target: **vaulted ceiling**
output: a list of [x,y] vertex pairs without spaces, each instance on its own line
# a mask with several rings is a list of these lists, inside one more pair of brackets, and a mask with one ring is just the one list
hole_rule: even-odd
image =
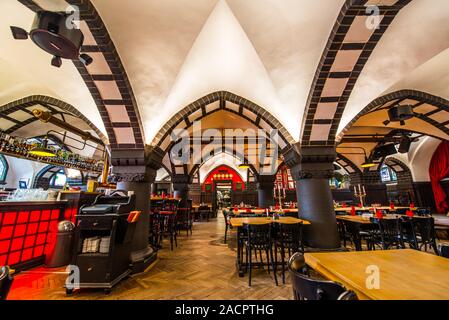
[[[449,2],[445,0],[337,0],[328,1],[292,0],[129,0],[2,0],[0,10],[7,13],[0,22],[0,105],[32,95],[47,95],[72,105],[95,125],[109,140],[114,148],[140,148],[157,140],[163,126],[193,102],[214,92],[226,91],[249,100],[270,114],[294,141],[312,145],[332,144],[352,125],[359,127],[372,127],[371,132],[377,131],[385,115],[373,113],[354,121],[377,98],[403,90],[415,90],[449,100]],[[32,22],[34,5],[51,10],[66,10],[70,2],[81,9],[81,28],[86,38],[84,50],[94,57],[94,63],[86,68],[78,62],[65,61],[61,69],[52,68],[49,62],[51,57],[37,48],[31,41],[13,41],[8,26],[15,25],[29,30]],[[428,133],[432,136],[447,140],[447,131],[428,121],[417,119],[409,129]],[[380,29],[367,28],[366,5],[380,5]],[[448,120],[438,118],[438,124],[445,127]],[[415,99],[417,108],[427,104]],[[430,111],[429,120],[438,116]]]

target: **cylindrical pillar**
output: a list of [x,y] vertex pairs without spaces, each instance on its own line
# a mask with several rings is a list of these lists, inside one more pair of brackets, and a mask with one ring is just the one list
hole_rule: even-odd
[[307,246],[323,249],[335,249],[341,247],[337,226],[336,216],[333,205],[333,199],[328,179],[320,178],[313,178],[309,179],[301,179],[296,182],[297,188],[297,195],[299,211],[299,217],[306,220],[310,221],[312,224],[304,228],[304,240]]
[[273,195],[275,176],[260,176],[257,184],[258,192],[258,206],[261,208],[269,208],[269,207],[274,205],[275,204],[274,193]]

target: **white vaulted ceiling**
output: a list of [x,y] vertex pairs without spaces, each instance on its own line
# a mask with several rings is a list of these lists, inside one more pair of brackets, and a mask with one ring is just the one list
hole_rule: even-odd
[[130,79],[142,116],[147,144],[151,141],[160,128],[178,111],[194,101],[212,92],[226,90],[250,100],[264,108],[276,117],[295,139],[299,139],[301,119],[314,74],[329,35],[344,1],[274,0],[198,0],[194,1],[176,0],[163,1],[155,0],[135,0],[126,2],[118,0],[93,0],[116,46]]

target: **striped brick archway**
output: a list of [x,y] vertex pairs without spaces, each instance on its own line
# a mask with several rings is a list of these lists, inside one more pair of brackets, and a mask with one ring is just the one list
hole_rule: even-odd
[[[281,153],[291,147],[295,142],[288,132],[275,117],[263,108],[252,102],[242,97],[226,91],[218,91],[210,94],[193,102],[180,111],[165,124],[155,137],[150,147],[158,152],[163,159],[163,164],[167,167],[171,167],[171,174],[182,174],[186,175],[192,173],[192,169],[185,165],[175,165],[170,161],[169,152],[175,143],[171,139],[170,133],[175,129],[187,129],[193,125],[193,123],[222,110],[235,114],[250,122],[256,127],[264,130],[268,132],[273,129],[278,130],[278,145]],[[224,140],[222,146],[222,151],[241,158],[245,156],[236,154],[236,150],[228,150]],[[252,171],[257,174],[257,169],[253,167]]]
[[379,1],[361,0],[347,0],[343,6],[332,31],[318,66],[312,85],[306,105],[303,121],[301,140],[303,146],[334,146],[336,133],[343,113],[353,89],[362,71],[373,51],[386,31],[402,8],[412,1],[410,0],[386,1],[384,5],[379,5],[381,22],[378,28],[367,29],[367,5],[377,5]]
[[[53,115],[66,112],[84,121],[98,136],[105,144],[108,144],[108,139],[94,124],[73,106],[63,101],[51,97],[40,95],[33,95],[11,102],[0,107],[0,119],[6,120],[14,125],[3,131],[8,134],[10,134],[29,124],[39,120],[33,115],[32,110],[35,108],[40,109],[44,108]],[[22,113],[19,116],[18,113]]]

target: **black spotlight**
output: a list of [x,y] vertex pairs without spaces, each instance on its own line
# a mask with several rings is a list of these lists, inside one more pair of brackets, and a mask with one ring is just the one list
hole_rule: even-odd
[[62,65],[62,59],[60,57],[56,56],[54,56],[51,62],[51,65],[55,67],[60,68]]
[[412,142],[412,140],[407,136],[405,136],[401,138],[400,144],[398,150],[398,152],[404,154],[404,153],[408,153],[410,149]]
[[387,120],[382,123],[386,126],[387,126],[391,123],[389,122],[391,121]]
[[93,61],[93,58],[90,56],[86,54],[81,54],[79,58],[82,63],[86,66],[90,65]]

